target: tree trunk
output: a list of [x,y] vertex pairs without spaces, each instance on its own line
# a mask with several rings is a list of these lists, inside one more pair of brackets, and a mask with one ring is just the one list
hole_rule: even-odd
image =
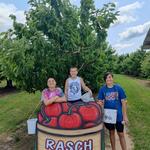
[[6,87],[9,88],[13,88],[12,80],[7,80],[7,84]]

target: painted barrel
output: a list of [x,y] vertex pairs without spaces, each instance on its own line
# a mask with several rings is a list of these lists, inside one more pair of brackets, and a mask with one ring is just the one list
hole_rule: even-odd
[[104,142],[102,138],[103,138],[102,135],[103,125],[102,123],[97,126],[90,128],[86,129],[72,130],[64,130],[49,128],[39,124],[37,124],[37,150],[102,150],[103,144],[105,144],[101,142]]
[[101,109],[98,104],[92,102],[86,103],[81,102],[83,103],[68,104],[70,103],[53,104],[55,105],[45,106],[41,107],[41,111],[39,114],[37,126],[37,150],[104,150],[103,129],[102,117],[102,113]]

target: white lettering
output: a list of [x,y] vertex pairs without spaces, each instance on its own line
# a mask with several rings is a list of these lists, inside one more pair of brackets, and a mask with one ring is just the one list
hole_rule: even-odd
[[57,141],[50,139],[46,139],[45,144],[45,149],[50,150],[93,150],[93,140],[91,139],[84,141],[76,141],[75,143],[72,141],[65,142],[63,141]]
[[58,141],[57,146],[56,144],[56,149],[54,150],[65,150],[64,147],[64,142],[62,141]]
[[51,139],[47,139],[45,144],[47,145],[45,145],[46,149],[54,150],[54,147],[53,146],[55,145],[55,141]]
[[68,141],[66,144],[66,150],[74,150],[74,143],[72,141]]
[[79,141],[77,141],[75,145],[75,150],[83,150],[83,142]]
[[89,141],[85,141],[84,144],[84,150],[92,150],[93,141],[91,140],[87,140]]

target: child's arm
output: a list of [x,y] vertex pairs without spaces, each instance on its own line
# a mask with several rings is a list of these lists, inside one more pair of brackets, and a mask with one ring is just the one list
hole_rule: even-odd
[[104,105],[104,100],[98,100],[96,101],[102,108]]
[[55,102],[56,97],[53,97],[49,99],[47,94],[45,89],[44,91],[43,89],[42,94],[42,95],[41,99],[46,106],[51,104]]
[[52,97],[51,99],[44,99],[44,101],[43,101],[46,106],[51,104],[55,102],[56,101],[56,97]]
[[68,90],[68,78],[65,83],[65,96],[67,100]]
[[82,87],[85,92],[90,92],[91,96],[92,94],[92,93],[91,89],[86,86],[82,78],[80,78],[81,84]]
[[56,102],[66,102],[67,101],[65,96],[61,97],[58,96],[55,101]]
[[127,125],[128,123],[127,110],[127,101],[126,100],[122,100],[122,106],[123,118],[123,122],[124,120]]
[[104,105],[104,100],[105,98],[104,93],[102,88],[101,88],[98,93],[97,101],[96,101],[102,108]]
[[55,101],[57,103],[66,102],[66,98],[61,88],[57,88],[58,91],[59,89],[58,93],[59,92],[57,96],[54,97],[55,99],[54,103]]

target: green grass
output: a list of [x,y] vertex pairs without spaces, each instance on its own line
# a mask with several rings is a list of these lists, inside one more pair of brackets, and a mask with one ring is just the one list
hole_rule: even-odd
[[129,125],[129,130],[133,138],[133,139],[135,150],[150,150],[150,87],[147,87],[140,83],[139,80],[127,76],[121,75],[115,75],[115,81],[121,85],[125,90],[128,98],[128,107]]
[[7,132],[9,131],[10,132],[17,129],[18,125],[23,122],[27,122],[26,121],[31,113],[37,105],[39,103],[40,99],[40,93],[38,92],[35,94],[29,94],[25,92],[20,92],[18,93],[11,94],[7,96],[5,96],[0,98],[0,133]]

